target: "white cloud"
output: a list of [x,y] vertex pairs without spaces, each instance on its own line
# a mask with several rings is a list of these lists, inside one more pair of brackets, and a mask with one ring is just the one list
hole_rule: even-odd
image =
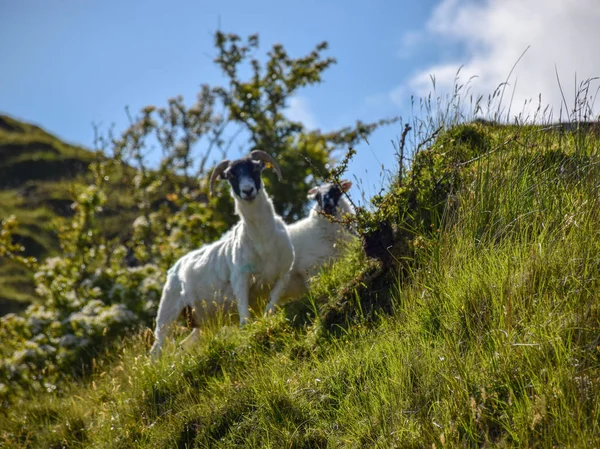
[[[507,108],[512,95],[511,118],[524,109],[530,119],[541,95],[542,107],[549,104],[553,111],[553,119],[557,120],[563,107],[562,117],[565,119],[564,106],[556,75],[557,70],[569,111],[573,111],[576,85],[588,79],[600,76],[600,5],[597,0],[487,0],[480,2],[469,0],[442,0],[429,19],[425,30],[431,38],[445,44],[454,43],[462,47],[465,53],[464,60],[456,60],[431,66],[415,74],[408,82],[388,93],[390,100],[397,104],[405,104],[410,94],[423,97],[432,91],[431,75],[435,76],[437,93],[452,90],[458,69],[462,66],[459,85],[473,76],[478,76],[470,85],[471,93],[483,95],[485,100],[504,81],[522,53],[529,47],[512,74],[502,104]],[[592,82],[588,97],[595,95],[599,82]],[[600,110],[600,97],[593,108],[596,116]],[[528,107],[523,107],[528,100]]]
[[303,123],[306,128],[311,129],[318,128],[317,120],[310,107],[308,100],[303,97],[292,97],[289,102],[289,107],[285,109],[285,114],[289,120]]

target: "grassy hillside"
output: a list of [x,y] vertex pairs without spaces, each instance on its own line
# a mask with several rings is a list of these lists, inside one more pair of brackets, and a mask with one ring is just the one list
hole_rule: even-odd
[[359,244],[314,284],[310,297],[292,304],[273,317],[257,319],[240,331],[235,324],[205,328],[201,342],[187,353],[172,345],[158,363],[151,363],[146,356],[152,333],[143,331],[97,361],[92,373],[58,394],[51,385],[17,404],[3,405],[0,422],[0,439],[6,447],[128,448],[133,447],[403,447],[598,447],[600,443],[600,222],[600,139],[594,129],[523,127],[476,123],[450,128],[417,154],[408,173],[396,179],[366,224],[365,249],[377,259],[367,259]]

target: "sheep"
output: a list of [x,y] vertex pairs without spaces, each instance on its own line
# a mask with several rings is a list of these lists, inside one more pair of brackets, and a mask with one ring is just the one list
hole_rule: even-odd
[[345,244],[353,240],[355,236],[338,222],[330,220],[325,214],[332,216],[338,220],[345,214],[354,214],[354,210],[344,195],[352,186],[352,181],[343,179],[339,184],[327,183],[320,186],[311,188],[308,192],[307,197],[317,202],[307,217],[287,226],[294,247],[295,255],[289,283],[281,299],[289,300],[300,296],[308,291],[308,279],[316,274],[327,264],[340,256]]
[[[236,213],[241,219],[218,240],[182,256],[169,270],[159,306],[154,334],[156,339],[149,353],[155,358],[160,354],[167,331],[185,308],[191,307],[196,325],[202,320],[214,314],[220,306],[225,310],[236,303],[241,327],[248,321],[250,292],[251,287],[271,286],[269,300],[264,313],[272,311],[288,282],[294,258],[294,249],[284,221],[275,211],[274,207],[261,182],[261,175],[266,162],[271,163],[281,182],[282,176],[279,166],[273,157],[261,150],[253,150],[248,157],[232,161],[224,160],[215,167],[210,177],[210,193],[212,197],[216,179],[227,180],[230,185]],[[196,340],[199,331],[196,326],[185,342]]]

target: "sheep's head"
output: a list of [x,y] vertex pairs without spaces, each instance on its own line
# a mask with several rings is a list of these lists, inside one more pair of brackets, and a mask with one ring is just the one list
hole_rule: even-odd
[[307,197],[310,199],[317,201],[320,210],[329,215],[335,216],[337,211],[338,203],[344,192],[347,192],[351,187],[353,183],[349,180],[342,180],[339,185],[332,183],[328,183],[309,189]]
[[232,161],[228,160],[224,160],[217,165],[213,171],[210,180],[210,191],[211,197],[214,193],[214,183],[216,179],[227,180],[231,186],[236,197],[245,201],[251,201],[256,198],[262,185],[261,174],[266,165],[265,163],[270,163],[277,174],[280,181],[282,180],[281,170],[275,159],[267,153],[260,150],[254,150],[246,157]]

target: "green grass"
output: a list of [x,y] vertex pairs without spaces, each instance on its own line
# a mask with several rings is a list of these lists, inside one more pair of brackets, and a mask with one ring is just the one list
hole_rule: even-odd
[[[153,364],[146,356],[152,336],[146,329],[97,360],[94,371],[58,394],[45,384],[28,399],[3,407],[0,420],[0,440],[8,447],[130,448],[159,447],[417,447],[598,447],[600,443],[600,217],[600,140],[591,133],[564,133],[539,127],[462,125],[439,137],[429,150],[434,161],[451,160],[460,181],[444,204],[438,227],[414,235],[409,243],[414,255],[405,275],[387,274],[385,287],[373,280],[378,268],[355,248],[314,284],[310,298],[291,304],[273,317],[256,319],[241,331],[235,324],[207,327],[199,344],[186,353],[170,343],[163,359]],[[387,297],[392,298],[392,309],[382,307]]]

